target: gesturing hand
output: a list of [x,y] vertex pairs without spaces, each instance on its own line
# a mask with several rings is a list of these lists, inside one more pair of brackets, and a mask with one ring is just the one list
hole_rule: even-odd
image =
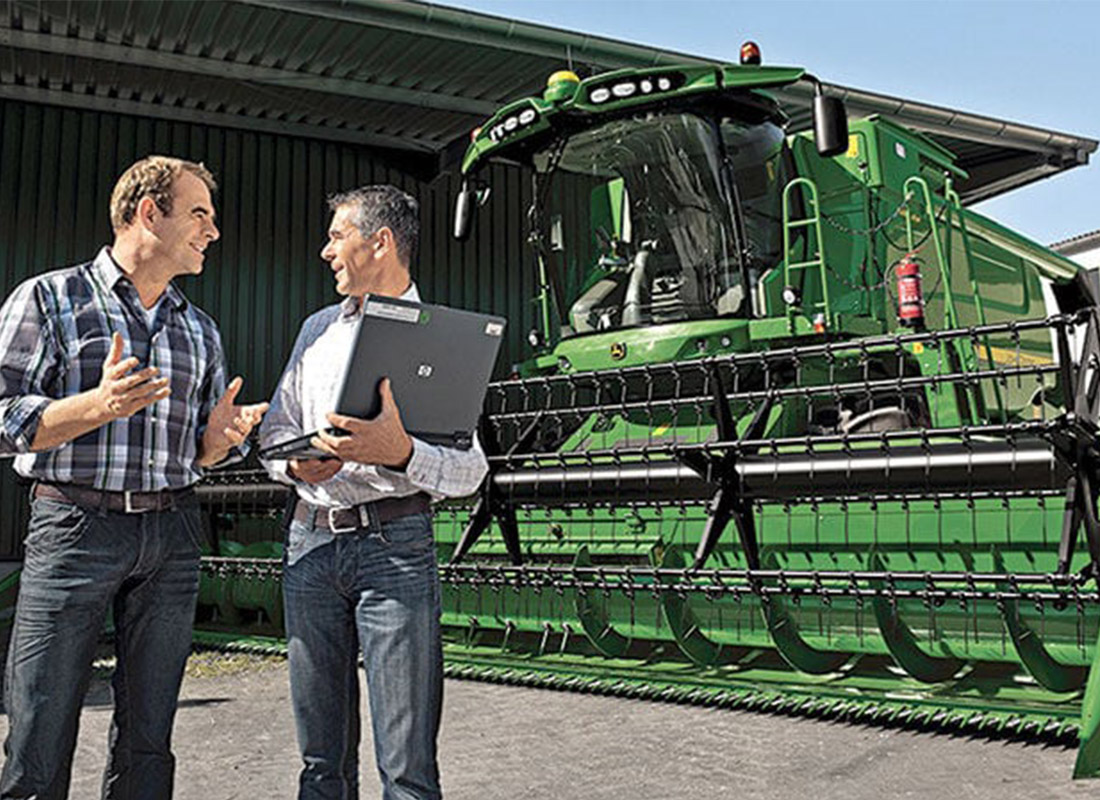
[[159,371],[156,367],[148,367],[136,373],[130,374],[139,362],[135,356],[122,360],[124,343],[121,334],[117,331],[113,333],[108,354],[103,364],[101,381],[96,389],[96,403],[104,422],[131,416],[138,411],[170,396],[169,378],[155,378]]
[[380,391],[383,409],[375,419],[367,420],[334,413],[327,414],[328,421],[334,426],[347,431],[347,435],[334,435],[321,430],[311,441],[312,445],[346,462],[352,461],[401,469],[407,465],[412,453],[412,441],[403,427],[399,411],[393,396],[390,382],[387,377],[381,382]]
[[269,407],[268,403],[239,406],[234,402],[243,384],[243,380],[239,375],[231,381],[223,395],[211,411],[203,438],[198,464],[203,467],[218,463],[225,458],[231,448],[243,443],[253,428],[258,424]]

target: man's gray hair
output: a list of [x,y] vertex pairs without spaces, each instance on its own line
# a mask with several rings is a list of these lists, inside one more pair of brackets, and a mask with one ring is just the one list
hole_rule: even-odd
[[334,211],[341,207],[347,206],[353,209],[352,222],[363,237],[369,237],[383,227],[388,227],[393,232],[399,260],[406,266],[410,265],[417,253],[419,233],[419,203],[411,195],[391,185],[367,185],[358,188],[333,194],[327,200],[329,208]]

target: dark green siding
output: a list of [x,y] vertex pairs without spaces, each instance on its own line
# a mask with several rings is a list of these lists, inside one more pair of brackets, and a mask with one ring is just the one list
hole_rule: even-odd
[[[108,199],[118,174],[137,158],[155,152],[202,161],[216,174],[220,187],[215,198],[222,238],[209,252],[204,275],[180,283],[190,298],[219,321],[231,370],[244,376],[246,400],[265,399],[274,387],[299,325],[308,314],[336,300],[331,272],[318,256],[327,224],[326,195],[364,183],[392,182],[421,199],[422,242],[414,274],[427,301],[502,314],[509,319],[511,329],[498,366],[502,370],[522,356],[521,348],[534,319],[529,299],[534,293],[533,267],[524,240],[525,207],[530,203],[530,180],[518,167],[492,166],[486,175],[493,189],[471,240],[461,245],[450,236],[455,178],[444,175],[428,185],[410,176],[399,163],[366,147],[0,100],[0,292],[5,296],[27,276],[91,258],[110,238]],[[0,465],[0,558],[19,555],[25,514],[24,488],[18,487],[8,464]]]

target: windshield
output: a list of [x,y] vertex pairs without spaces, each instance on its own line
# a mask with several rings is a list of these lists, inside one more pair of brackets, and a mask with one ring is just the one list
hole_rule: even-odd
[[[780,239],[779,190],[784,179],[781,168],[782,130],[770,123],[747,125],[725,119],[715,121],[687,113],[642,116],[615,120],[560,141],[533,159],[540,181],[533,222],[560,274],[566,321],[563,335],[743,313],[747,293],[743,282],[774,263]],[[723,178],[723,163],[732,167]]]

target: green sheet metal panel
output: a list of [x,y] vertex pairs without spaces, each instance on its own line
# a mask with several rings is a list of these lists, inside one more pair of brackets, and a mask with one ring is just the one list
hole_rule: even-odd
[[[330,269],[319,258],[328,216],[325,197],[332,192],[363,183],[391,182],[420,198],[422,209],[422,244],[414,274],[426,300],[505,315],[511,324],[498,372],[519,360],[534,317],[525,299],[534,294],[533,267],[524,239],[524,210],[531,198],[530,176],[514,166],[493,166],[486,174],[492,190],[473,237],[467,243],[455,243],[450,232],[455,180],[447,174],[427,184],[404,172],[396,156],[353,145],[0,100],[0,292],[5,296],[27,277],[89,258],[110,238],[108,207],[110,193],[119,172],[143,154],[165,153],[202,161],[216,174],[220,188],[215,198],[222,237],[209,253],[203,276],[180,282],[187,295],[219,321],[231,370],[245,376],[245,395],[251,400],[270,396],[303,318],[336,298]],[[26,511],[26,487],[18,486],[8,462],[0,466],[0,558],[20,556]]]

